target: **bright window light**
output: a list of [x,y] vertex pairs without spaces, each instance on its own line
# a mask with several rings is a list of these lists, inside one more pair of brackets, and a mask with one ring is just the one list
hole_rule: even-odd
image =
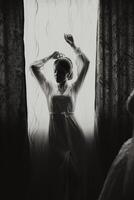
[[[75,40],[76,46],[80,47],[82,51],[86,54],[90,61],[90,67],[87,75],[81,90],[78,96],[75,112],[76,117],[78,122],[83,130],[85,136],[90,137],[94,130],[94,110],[95,88],[95,71],[96,49],[96,34],[97,20],[98,0],[24,0],[25,23],[24,26],[25,30],[24,35],[25,48],[26,70],[27,99],[28,113],[28,128],[30,137],[40,139],[45,138],[48,134],[49,118],[49,114],[47,106],[46,98],[37,82],[30,72],[29,68],[30,64],[34,61],[44,57],[48,56],[55,51],[62,52],[72,60],[74,65],[74,77],[73,82],[76,78],[76,74],[77,68],[75,64],[75,54],[69,45],[65,42],[64,37],[64,33],[68,33],[73,35]],[[44,73],[48,80],[54,81],[53,70],[53,61],[49,61],[44,67]]]

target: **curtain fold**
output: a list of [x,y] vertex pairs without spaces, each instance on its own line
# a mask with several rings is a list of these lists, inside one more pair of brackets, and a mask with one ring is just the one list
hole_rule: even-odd
[[100,147],[101,152],[101,156],[104,167],[106,173],[111,163],[118,151],[123,142],[127,140],[132,134],[132,120],[128,113],[126,109],[126,101],[128,97],[134,86],[134,20],[133,22],[134,14],[134,5],[131,1],[119,0],[120,1],[112,0],[100,0],[100,6],[98,24],[97,51],[96,83],[96,107],[97,135]]
[[[27,128],[27,115],[26,96],[25,73],[24,45],[23,41],[24,19],[23,0],[16,1],[9,1],[5,0],[0,2],[0,155],[1,161],[0,168],[0,173],[2,189],[2,194],[3,192],[6,200],[7,195],[9,195],[15,199],[24,199],[25,187],[27,180],[28,176],[29,156],[29,146]],[[20,191],[20,197],[18,195]]]

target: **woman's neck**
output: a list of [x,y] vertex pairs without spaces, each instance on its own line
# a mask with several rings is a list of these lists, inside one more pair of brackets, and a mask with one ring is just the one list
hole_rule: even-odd
[[65,82],[58,83],[58,88],[60,92],[64,92],[67,88],[68,86],[67,81],[63,81]]

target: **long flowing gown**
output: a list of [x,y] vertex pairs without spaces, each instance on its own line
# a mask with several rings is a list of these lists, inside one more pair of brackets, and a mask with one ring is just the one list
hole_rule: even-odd
[[99,200],[133,200],[134,198],[134,188],[133,190],[134,182],[134,138],[130,138],[124,143],[114,161],[113,162],[106,179],[102,190],[100,195]]
[[73,91],[73,87],[70,85],[62,95],[55,86],[50,96],[47,98],[50,115],[49,131],[48,144],[48,171],[47,176],[48,184],[48,192],[49,190],[48,198],[54,200],[52,199],[73,200],[84,200],[86,197],[86,150],[85,139],[81,129],[78,124],[74,116],[74,112],[76,100],[76,96]]

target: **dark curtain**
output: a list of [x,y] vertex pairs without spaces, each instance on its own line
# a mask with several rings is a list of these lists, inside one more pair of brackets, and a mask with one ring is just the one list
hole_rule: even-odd
[[26,191],[26,186],[28,182],[29,156],[29,149],[27,129],[27,117],[26,96],[25,73],[24,47],[23,40],[24,23],[23,0],[16,0],[12,1],[8,0],[1,0],[0,3],[0,186],[1,184],[0,193],[1,199],[9,199],[8,195],[12,199],[23,199]]
[[96,114],[97,136],[99,147],[100,155],[102,163],[104,174],[106,174],[114,158],[122,144],[132,135],[132,120],[126,109],[126,101],[130,93],[134,87],[134,19],[134,4],[132,1],[120,0],[100,0],[99,14],[98,19],[98,28],[97,47],[97,51],[96,84]]

